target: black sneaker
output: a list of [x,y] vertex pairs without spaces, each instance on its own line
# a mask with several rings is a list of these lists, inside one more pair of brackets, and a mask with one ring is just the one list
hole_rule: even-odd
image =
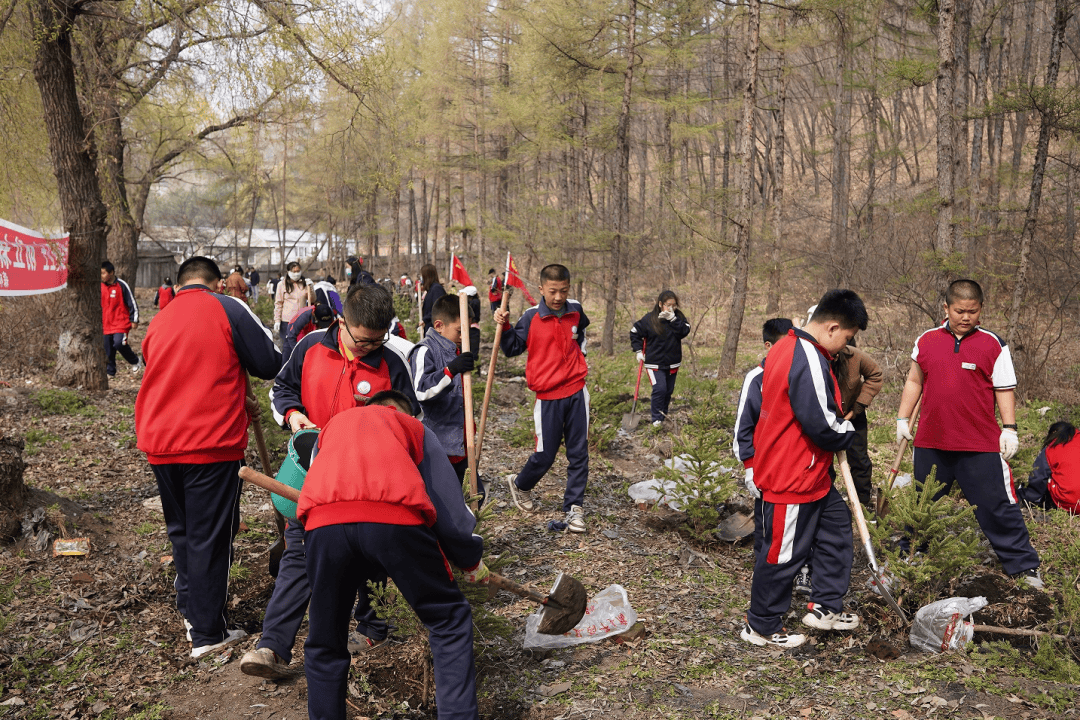
[[812,586],[811,575],[809,565],[804,565],[799,571],[796,576],[793,583],[793,591],[798,594],[809,597],[812,591]]

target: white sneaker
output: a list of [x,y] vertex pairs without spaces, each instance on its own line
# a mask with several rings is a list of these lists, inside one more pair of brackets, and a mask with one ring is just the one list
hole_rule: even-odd
[[191,642],[191,631],[193,626],[191,624],[185,617],[183,620],[186,632],[186,638],[188,642]]
[[244,630],[238,628],[227,631],[227,637],[222,641],[216,644],[193,647],[189,656],[196,659],[214,651],[235,643],[248,636]]
[[138,375],[141,371],[145,369],[145,363],[143,358],[140,354],[138,363],[131,366],[133,375]]
[[807,626],[823,630],[849,630],[858,627],[860,621],[858,616],[851,613],[840,612],[836,613],[830,611],[815,603],[808,603],[808,612],[801,621]]
[[582,533],[586,532],[586,528],[584,518],[584,512],[582,507],[578,505],[572,505],[570,511],[566,514],[565,521],[569,532]]
[[741,639],[758,646],[772,645],[784,648],[793,648],[802,645],[806,640],[806,636],[802,634],[789,633],[784,628],[779,632],[766,636],[761,635],[752,629],[748,624],[744,624],[744,627],[740,634]]
[[1039,568],[1033,568],[1019,573],[1010,577],[1016,579],[1018,585],[1025,585],[1031,588],[1039,590],[1044,589],[1045,585],[1040,573]]
[[662,425],[662,421],[657,420],[659,421],[652,421],[652,426],[655,427],[661,427]]
[[515,483],[516,475],[508,475],[506,478],[514,504],[522,511],[528,513],[533,513],[539,509],[539,502],[533,498],[532,492],[518,488]]
[[275,680],[288,679],[296,675],[272,649],[263,647],[246,653],[241,660],[240,669],[243,674]]

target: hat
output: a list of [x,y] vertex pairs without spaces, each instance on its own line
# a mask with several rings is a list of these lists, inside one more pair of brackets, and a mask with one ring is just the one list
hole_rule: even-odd
[[314,314],[314,318],[317,322],[321,320],[325,321],[334,319],[335,314],[329,305],[322,303],[315,304]]

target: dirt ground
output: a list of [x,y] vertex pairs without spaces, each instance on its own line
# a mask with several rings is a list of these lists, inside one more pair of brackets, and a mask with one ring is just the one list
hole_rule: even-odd
[[[626,492],[628,484],[653,477],[666,450],[662,441],[642,449],[640,438],[618,437],[604,455],[592,457],[586,535],[549,533],[546,522],[559,517],[565,461],[562,457],[542,483],[544,512],[525,517],[511,505],[503,477],[517,470],[530,452],[505,440],[527,398],[522,389],[496,395],[480,472],[492,481],[489,552],[517,556],[504,571],[511,579],[545,590],[559,569],[575,576],[594,594],[614,582],[624,587],[645,631],[633,640],[606,640],[557,651],[523,651],[524,619],[535,609],[525,601],[501,592],[487,606],[512,623],[513,636],[482,638],[477,643],[481,716],[486,719],[554,720],[576,718],[1028,718],[1077,717],[1077,686],[1030,679],[989,650],[934,656],[913,651],[900,624],[867,588],[866,559],[858,552],[847,607],[863,616],[864,625],[850,633],[810,631],[811,642],[790,652],[753,647],[737,637],[748,602],[753,550],[748,545],[688,541],[678,512],[634,508]],[[134,445],[133,408],[139,382],[122,365],[109,391],[73,413],[45,414],[33,401],[33,393],[48,386],[46,376],[3,378],[11,387],[0,387],[0,417],[5,429],[37,438],[27,449],[25,481],[36,490],[31,506],[47,508],[46,528],[91,540],[88,556],[62,557],[31,549],[26,538],[0,548],[0,718],[191,718],[281,720],[307,717],[305,679],[278,684],[241,675],[238,657],[254,646],[273,583],[266,570],[274,523],[267,495],[257,488],[245,489],[229,605],[230,619],[252,636],[216,656],[192,662],[181,619],[174,609],[168,544],[151,469]],[[352,718],[435,718],[425,647],[417,637],[355,657],[349,696]],[[1029,625],[1052,618],[1054,594],[1019,590],[992,559],[967,589],[987,595],[992,603],[976,620],[992,624]],[[801,605],[796,597],[787,627],[800,627]],[[293,665],[301,669],[306,625],[301,630]],[[1034,646],[1026,639],[1015,643],[1028,655]],[[248,461],[257,465],[253,442]]]

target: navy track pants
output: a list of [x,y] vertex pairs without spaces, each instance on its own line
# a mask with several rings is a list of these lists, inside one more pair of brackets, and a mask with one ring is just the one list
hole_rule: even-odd
[[914,452],[914,479],[920,487],[933,467],[937,467],[936,480],[944,485],[938,496],[949,492],[954,481],[958,483],[966,499],[974,508],[974,514],[984,534],[996,553],[1006,573],[1012,575],[1040,566],[1040,558],[1031,544],[1029,535],[1017,497],[1009,466],[999,453],[987,452],[961,452],[915,447]]
[[651,398],[651,418],[652,422],[662,421],[668,416],[670,401],[674,391],[678,368],[670,369],[646,369],[652,387]]
[[367,581],[393,576],[395,586],[428,630],[434,668],[437,711],[440,720],[478,720],[471,607],[454,580],[433,531],[425,526],[406,526],[370,523],[354,523],[319,527],[307,533],[307,565],[313,589],[309,614],[309,633],[305,646],[305,672],[307,677],[310,720],[343,720],[346,716],[346,692],[350,658],[347,643],[349,615],[357,590],[366,587]]
[[191,635],[193,647],[215,644],[225,639],[227,624],[226,608],[233,542],[240,522],[239,503],[242,483],[237,474],[241,465],[240,460],[205,464],[176,464],[150,465],[157,481],[176,573],[177,608],[192,626]]
[[583,389],[568,397],[555,400],[536,400],[534,407],[534,421],[536,437],[536,449],[518,474],[515,482],[517,487],[527,491],[534,488],[554,463],[560,444],[565,444],[568,464],[568,474],[562,510],[567,513],[572,505],[582,506],[587,485],[589,464],[588,436],[590,401],[587,389]]
[[106,372],[110,377],[116,375],[116,357],[117,351],[131,365],[137,365],[139,361],[138,357],[127,343],[127,333],[103,334],[105,354],[106,354]]
[[[296,637],[308,608],[312,593],[308,577],[304,527],[297,521],[288,519],[284,535],[286,547],[280,561],[278,575],[275,581],[273,592],[264,615],[262,636],[257,646],[270,648],[287,663],[291,662]],[[378,618],[368,599],[368,590],[365,584],[360,590],[360,599],[354,613],[359,632],[376,641],[384,639],[388,633],[386,622]],[[377,582],[386,583],[384,578]]]
[[762,532],[760,544],[755,537],[755,565],[751,588],[751,600],[746,622],[758,633],[766,636],[780,631],[783,626],[783,617],[790,608],[792,582],[800,568],[809,561],[813,580],[810,601],[832,612],[840,612],[843,607],[842,599],[848,590],[853,559],[852,517],[847,504],[833,485],[822,499],[809,503],[785,505],[763,501],[754,505],[759,513]]

